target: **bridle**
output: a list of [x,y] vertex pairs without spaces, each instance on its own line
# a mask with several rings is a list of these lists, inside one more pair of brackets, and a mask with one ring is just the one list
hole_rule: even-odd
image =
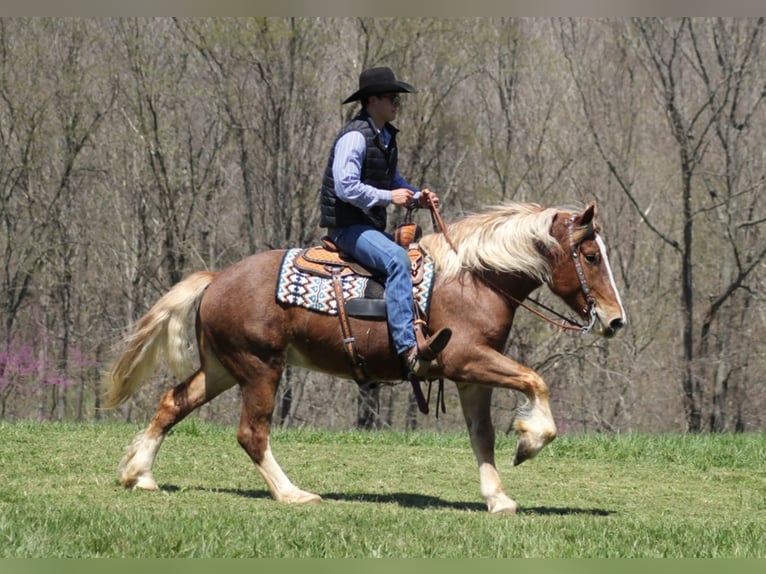
[[589,333],[597,322],[596,302],[591,293],[591,289],[584,272],[580,254],[579,245],[574,240],[574,223],[577,217],[572,215],[567,223],[567,232],[570,251],[581,290],[584,296],[586,304],[582,311],[590,320],[587,325],[580,324],[545,305],[530,296],[526,298],[535,304],[563,321],[561,322],[555,321],[510,294],[504,294],[515,303],[548,323],[565,330],[577,331],[583,334]]
[[573,236],[574,228],[574,223],[576,218],[573,214],[567,222],[567,230],[570,249],[579,283],[587,305],[583,309],[583,314],[590,317],[590,323],[586,326],[579,326],[583,333],[589,332],[595,324],[597,317],[595,308],[596,302],[591,293],[591,289],[584,272],[582,262],[580,255],[579,244],[575,243]]
[[[570,253],[574,263],[576,273],[586,304],[582,311],[590,319],[587,325],[581,324],[561,314],[531,297],[526,297],[534,304],[550,313],[563,322],[558,322],[548,317],[517,298],[511,295],[497,285],[491,285],[497,290],[518,305],[545,321],[557,327],[567,330],[578,331],[583,334],[590,332],[597,322],[596,302],[591,293],[591,288],[584,273],[579,246],[574,240],[574,224],[577,216],[572,215],[567,222],[567,231]],[[445,226],[435,205],[429,202],[431,212],[435,227],[444,235],[445,239],[456,254],[457,249],[449,238]],[[484,278],[487,282],[492,283],[488,279]]]

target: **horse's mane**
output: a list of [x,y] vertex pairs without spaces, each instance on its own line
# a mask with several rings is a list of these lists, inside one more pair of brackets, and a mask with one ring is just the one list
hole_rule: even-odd
[[507,203],[490,207],[481,212],[472,214],[447,225],[447,233],[459,252],[454,252],[440,232],[424,236],[419,244],[432,256],[437,270],[443,278],[451,278],[465,272],[498,271],[504,273],[519,273],[545,283],[550,277],[550,270],[545,254],[559,245],[550,233],[553,220],[559,209],[531,203]]

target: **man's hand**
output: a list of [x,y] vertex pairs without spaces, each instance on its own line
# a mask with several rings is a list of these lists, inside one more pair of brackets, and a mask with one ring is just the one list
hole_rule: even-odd
[[391,200],[394,205],[407,207],[411,204],[413,195],[412,191],[406,188],[398,188],[391,191]]
[[440,207],[439,206],[439,199],[436,193],[430,190],[431,189],[424,188],[421,192],[419,199],[419,207],[426,208],[432,205],[436,208]]

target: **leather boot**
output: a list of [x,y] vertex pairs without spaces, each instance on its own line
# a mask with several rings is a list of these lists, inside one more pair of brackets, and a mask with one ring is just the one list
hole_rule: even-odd
[[420,329],[416,328],[416,336],[417,344],[404,353],[402,355],[403,368],[407,377],[412,374],[422,378],[426,375],[433,361],[446,346],[451,338],[451,329],[447,328],[442,328],[433,335],[426,339]]

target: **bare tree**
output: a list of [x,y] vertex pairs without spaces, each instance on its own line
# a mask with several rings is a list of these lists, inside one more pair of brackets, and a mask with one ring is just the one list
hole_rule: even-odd
[[[763,18],[650,19],[217,18],[5,19],[0,27],[0,417],[135,418],[148,417],[169,374],[164,372],[118,413],[99,412],[98,374],[124,330],[182,275],[197,268],[219,269],[257,250],[312,244],[318,238],[318,192],[330,142],[357,106],[341,104],[365,67],[387,65],[418,88],[400,108],[400,168],[413,183],[438,190],[447,221],[490,203],[509,199],[563,205],[597,199],[610,259],[630,317],[630,328],[609,343],[560,333],[524,312],[518,314],[506,352],[543,373],[551,386],[552,402],[562,431],[745,430],[763,428],[766,396],[760,383],[766,332],[763,230],[766,218],[762,192],[765,157]],[[348,381],[291,368],[280,388],[275,419],[285,426],[405,428],[463,428],[454,388],[447,385],[447,415],[420,417],[408,386],[371,385],[367,394]],[[221,422],[236,421],[239,396],[234,391],[206,406],[198,416]],[[499,429],[508,427],[517,404],[513,395],[493,394]],[[429,216],[420,212],[418,222],[430,229]],[[541,289],[542,302],[558,304]]]
[[[582,69],[583,52],[577,50],[587,42],[572,19],[560,26],[560,36],[578,91],[593,142],[614,180],[649,230],[678,256],[680,273],[682,340],[682,367],[681,380],[687,429],[696,432],[702,430],[706,396],[700,364],[708,360],[708,332],[718,310],[744,283],[750,273],[763,258],[763,254],[743,245],[729,229],[722,234],[734,255],[743,250],[750,254],[749,265],[740,263],[737,272],[732,274],[726,265],[718,268],[723,285],[719,295],[712,298],[708,313],[697,336],[695,330],[699,323],[695,304],[702,290],[693,270],[708,258],[698,253],[704,235],[696,230],[704,214],[715,214],[730,222],[733,213],[731,199],[707,201],[699,191],[702,183],[709,188],[709,199],[721,191],[711,188],[713,180],[726,182],[724,195],[737,198],[743,191],[737,183],[742,172],[736,167],[742,160],[733,137],[742,130],[727,128],[735,117],[746,123],[759,109],[762,97],[757,83],[750,83],[750,79],[760,75],[749,71],[761,44],[762,21],[725,24],[723,20],[714,21],[634,19],[624,33],[623,50],[633,53],[640,67],[633,67],[633,74],[644,74],[651,83],[653,94],[664,113],[670,135],[676,147],[680,233],[666,214],[650,210],[653,198],[640,196],[634,183],[629,162],[620,155],[622,150],[598,120],[610,92],[598,92]],[[717,143],[723,151],[725,169],[721,180],[710,171],[718,156]],[[726,335],[719,339],[718,372],[725,371]],[[705,291],[717,290],[707,280]],[[744,28],[730,35],[732,25]],[[715,385],[722,390],[720,379]]]
[[37,156],[35,148],[39,140],[38,134],[44,121],[48,105],[47,99],[31,95],[44,93],[40,88],[40,78],[34,73],[36,52],[34,44],[26,39],[20,31],[27,21],[1,19],[0,24],[0,147],[0,217],[2,224],[0,228],[0,249],[2,253],[2,281],[0,288],[2,295],[2,354],[6,358],[0,365],[0,379],[4,383],[1,389],[4,414],[6,402],[16,389],[5,377],[7,357],[10,353],[20,310],[29,297],[32,283],[42,264],[46,216],[45,208],[30,190],[30,179],[34,173]]
[[[701,179],[709,197],[698,210],[710,217],[712,228],[719,228],[716,236],[721,243],[718,286],[709,295],[699,334],[699,354],[711,368],[702,371],[704,377],[710,380],[712,391],[712,406],[709,418],[709,430],[720,431],[729,429],[729,385],[736,384],[739,367],[733,360],[732,339],[743,335],[739,327],[733,327],[749,314],[750,298],[748,294],[751,276],[766,258],[766,249],[760,241],[760,230],[766,223],[766,209],[761,198],[764,184],[763,165],[756,150],[762,137],[763,104],[766,93],[760,78],[764,68],[760,62],[764,43],[764,18],[746,21],[720,19],[689,22],[691,44],[688,57],[704,88],[713,111],[714,144],[721,150],[713,167],[703,173]],[[751,352],[745,347],[745,354],[736,357],[746,365]],[[733,300],[741,295],[740,312]],[[734,428],[740,428],[743,421],[735,421]]]

